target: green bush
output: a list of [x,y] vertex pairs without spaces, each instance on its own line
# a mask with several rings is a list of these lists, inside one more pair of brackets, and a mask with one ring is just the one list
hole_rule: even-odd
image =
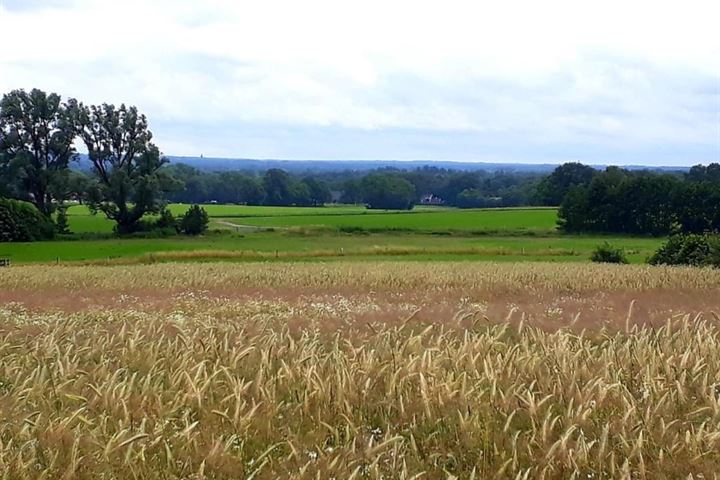
[[164,208],[160,213],[159,218],[155,220],[153,225],[154,229],[157,229],[174,233],[179,233],[178,222],[168,208]]
[[184,215],[180,222],[180,230],[187,235],[199,235],[207,230],[209,222],[208,214],[203,208],[197,205],[192,205]]
[[623,249],[614,247],[606,241],[602,244],[596,247],[591,256],[591,262],[606,263],[627,264],[628,262],[625,253]]
[[[144,218],[140,220],[137,224],[135,231],[121,234],[124,236],[130,236],[138,238],[162,238],[175,235],[180,232],[178,222],[168,209],[164,207],[159,213],[157,217],[152,219]],[[117,234],[117,225],[114,230]]]
[[687,234],[683,235],[675,235],[669,238],[667,242],[649,259],[649,263],[655,265],[678,265],[709,266],[720,267],[720,236],[708,234]]
[[53,238],[55,231],[55,226],[51,220],[43,215],[35,206],[27,202],[9,199],[0,198],[0,242],[24,242],[48,239]]
[[56,218],[56,230],[58,234],[71,234],[69,227],[67,212],[67,206],[62,206],[58,208],[58,212]]

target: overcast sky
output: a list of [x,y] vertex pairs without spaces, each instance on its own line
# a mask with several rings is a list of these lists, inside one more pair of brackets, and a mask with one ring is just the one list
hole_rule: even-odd
[[720,1],[648,1],[542,1],[302,0],[0,0],[0,92],[37,87],[90,103],[136,104],[148,117],[158,145],[165,154],[288,159],[395,159],[500,161],[534,163],[577,160],[588,163],[683,165],[720,161]]

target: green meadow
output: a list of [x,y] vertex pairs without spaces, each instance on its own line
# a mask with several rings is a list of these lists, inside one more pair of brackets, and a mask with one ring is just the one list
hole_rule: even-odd
[[530,260],[586,262],[593,248],[604,240],[625,248],[632,263],[641,263],[661,244],[661,239],[645,238],[613,237],[606,238],[559,236],[541,237],[527,236],[443,236],[405,233],[360,235],[335,233],[255,232],[240,235],[227,232],[195,237],[176,237],[151,239],[135,238],[114,238],[91,240],[59,240],[44,242],[4,244],[0,245],[0,256],[10,257],[14,262],[61,262],[94,261],[122,263],[128,261],[152,262],[162,260],[261,260],[265,261],[284,260],[315,261],[347,258],[366,259],[381,257],[390,259],[421,260]]
[[240,223],[253,226],[287,228],[292,227],[321,227],[341,229],[362,229],[370,231],[403,230],[414,232],[437,233],[458,231],[473,232],[520,233],[554,233],[558,216],[556,209],[485,209],[483,210],[446,210],[399,212],[388,213],[384,212],[373,212],[361,214],[329,215],[288,215],[256,216],[239,219],[228,219],[230,223]]
[[[369,260],[378,258],[421,261],[436,260],[471,261],[475,260],[514,261],[586,262],[594,248],[605,240],[624,249],[632,263],[643,263],[660,245],[663,239],[614,236],[564,236],[556,230],[557,210],[549,208],[487,209],[468,210],[431,207],[419,207],[411,212],[373,211],[357,206],[340,206],[309,208],[283,207],[257,207],[233,205],[206,205],[210,218],[210,232],[198,237],[175,236],[156,238],[133,237],[120,239],[112,234],[113,223],[100,214],[93,216],[85,206],[74,206],[69,209],[69,224],[73,234],[45,242],[0,244],[0,257],[9,257],[14,263],[46,263],[85,262],[98,263],[148,263],[160,261],[205,261],[222,260],[245,261],[330,261],[341,259]],[[174,204],[169,207],[176,216],[182,215],[189,206]]]
[[[233,229],[233,225],[283,229],[297,227],[345,230],[365,230],[378,232],[402,230],[429,233],[439,233],[456,231],[506,233],[554,233],[557,219],[557,210],[553,208],[486,209],[471,209],[465,210],[437,207],[417,207],[411,211],[369,210],[361,206],[295,207],[273,207],[230,205],[204,205],[211,219],[210,229]],[[113,224],[101,214],[92,215],[85,206],[73,206],[68,209],[69,225],[73,233],[112,233]],[[174,215],[181,216],[187,209],[188,205],[172,204],[168,207]]]

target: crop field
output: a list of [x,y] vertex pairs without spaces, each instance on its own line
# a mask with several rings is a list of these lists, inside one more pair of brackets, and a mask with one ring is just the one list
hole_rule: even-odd
[[[333,216],[344,215],[362,215],[370,213],[383,214],[397,214],[397,211],[387,210],[369,210],[363,206],[357,205],[336,205],[330,204],[320,207],[297,207],[233,205],[211,204],[203,206],[210,217],[227,218],[259,217],[276,216],[304,216],[309,215],[316,216],[329,215]],[[451,208],[418,205],[410,212],[430,212],[452,210]],[[171,204],[167,206],[174,215],[182,215],[189,206],[181,204]]]
[[[242,219],[249,217],[289,217],[293,216],[312,217],[362,215],[369,214],[378,215],[383,214],[398,215],[393,211],[369,211],[364,206],[342,205],[330,205],[323,207],[280,207],[211,204],[202,206],[213,221],[212,228],[227,228],[224,224],[218,222],[231,221],[242,224]],[[113,223],[102,214],[93,215],[85,205],[75,205],[68,208],[69,226],[74,233],[108,233],[112,231]],[[176,216],[182,216],[187,210],[190,205],[178,204],[169,204],[168,209]],[[441,207],[416,206],[413,213],[438,212],[449,210]],[[318,219],[317,224],[323,225],[322,221]]]
[[529,232],[550,233],[556,229],[557,209],[487,209],[485,210],[445,210],[390,213],[372,213],[344,215],[276,215],[263,217],[259,216],[240,219],[243,224],[256,226],[277,227],[306,226],[344,228],[356,228],[382,231],[395,229],[422,232],[448,231],[507,232]]
[[688,268],[537,263],[345,262],[327,263],[172,263],[124,266],[15,266],[0,270],[0,472],[7,479],[66,478],[221,479],[324,478],[713,478],[720,469],[720,394],[719,271]]
[[[447,208],[419,206],[408,212],[368,210],[361,206],[293,207],[260,207],[237,205],[203,205],[211,219],[211,228],[232,229],[232,225],[282,228],[302,226],[337,229],[350,228],[383,231],[400,229],[421,232],[447,231],[508,232],[530,232],[549,233],[555,230],[558,210],[551,208],[499,209],[480,209],[460,210]],[[101,214],[92,215],[85,206],[71,206],[68,211],[70,229],[75,233],[112,232],[112,223]],[[173,215],[180,216],[188,209],[187,205],[172,204],[168,206]]]

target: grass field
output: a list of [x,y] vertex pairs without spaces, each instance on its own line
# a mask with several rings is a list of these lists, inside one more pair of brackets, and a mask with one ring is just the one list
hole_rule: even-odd
[[[119,238],[112,236],[112,223],[102,215],[91,215],[86,206],[74,206],[69,209],[69,225],[75,236],[49,242],[0,244],[0,257],[7,257],[16,263],[39,262],[50,263],[69,262],[148,263],[160,261],[216,261],[221,260],[244,261],[336,261],[350,258],[365,261],[381,258],[414,261],[473,261],[477,260],[520,261],[586,262],[597,245],[605,241],[625,249],[631,263],[643,263],[662,243],[662,239],[648,238],[562,235],[556,231],[557,209],[544,208],[459,210],[450,208],[420,207],[410,212],[372,211],[356,206],[335,206],[312,208],[280,207],[255,207],[232,205],[206,205],[212,231],[200,237],[177,236],[162,238]],[[174,214],[182,215],[187,205],[169,205]]]
[[249,225],[269,227],[286,227],[297,226],[310,227],[359,228],[372,231],[401,230],[424,232],[451,231],[461,231],[521,233],[525,232],[552,233],[556,229],[557,209],[488,209],[486,210],[446,210],[391,213],[367,213],[360,215],[279,215],[238,219],[238,223]]
[[[235,205],[204,205],[211,219],[211,228],[228,228],[228,224],[247,225],[266,227],[292,227],[357,228],[379,231],[397,229],[422,232],[435,231],[475,231],[519,233],[528,232],[550,233],[556,229],[557,209],[498,209],[462,210],[419,206],[408,212],[368,210],[360,206],[296,207],[259,207]],[[85,206],[73,206],[68,209],[69,225],[73,233],[111,232],[113,224],[102,215],[91,215]],[[168,207],[174,215],[180,216],[188,209],[187,205],[172,204]]]
[[0,272],[0,468],[3,478],[144,479],[464,478],[627,479],[714,478],[720,469],[720,339],[717,295],[720,271],[689,268],[536,263],[358,262],[324,263],[176,263],[124,266],[15,266]]
[[9,257],[15,262],[38,262],[107,260],[114,261],[203,260],[221,259],[274,261],[289,258],[296,260],[334,260],[346,258],[371,259],[379,257],[421,261],[436,260],[538,260],[568,262],[588,261],[591,251],[604,240],[625,248],[632,263],[641,263],[660,246],[662,240],[654,238],[558,236],[545,237],[527,236],[451,236],[412,234],[408,233],[359,235],[324,233],[306,234],[282,231],[247,233],[243,235],[229,234],[215,234],[197,238],[181,237],[150,239],[120,239],[76,240],[7,244],[0,244],[0,257]]

